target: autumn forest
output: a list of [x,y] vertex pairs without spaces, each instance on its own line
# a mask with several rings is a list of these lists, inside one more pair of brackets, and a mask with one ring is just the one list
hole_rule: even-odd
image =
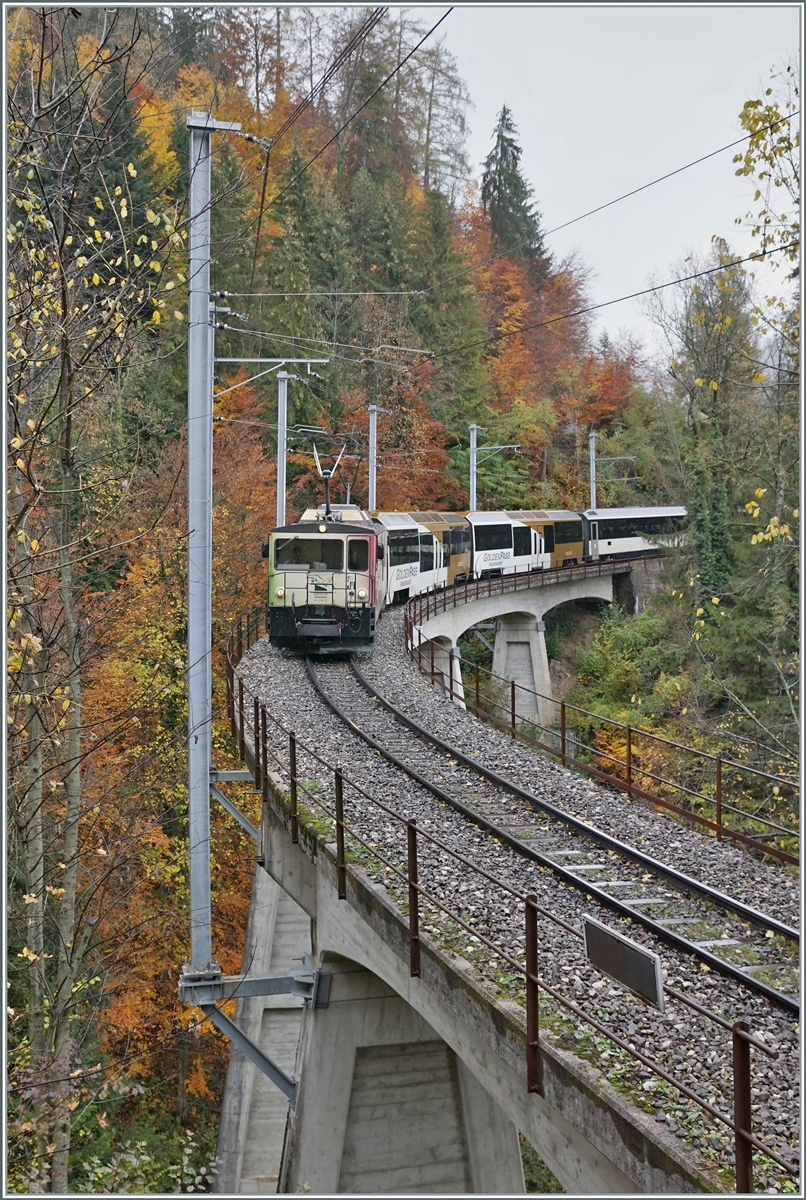
[[[208,1191],[228,1046],[197,1010],[178,1004],[177,978],[187,951],[186,452],[188,115],[193,108],[241,125],[241,134],[214,135],[211,218],[218,357],[327,359],[289,385],[288,511],[293,517],[320,495],[311,442],[326,459],[347,446],[334,497],[367,503],[368,404],[379,405],[379,508],[467,508],[469,424],[482,425],[484,442],[520,448],[490,457],[478,471],[479,508],[585,508],[588,503],[588,432],[598,433],[600,506],[686,503],[692,520],[687,544],[667,566],[667,587],[634,619],[611,607],[574,667],[573,697],[590,710],[782,772],[797,771],[798,302],[798,139],[784,118],[798,107],[796,65],[772,64],[770,87],[735,115],[746,140],[727,170],[745,176],[755,247],[792,267],[777,295],[769,295],[724,241],[715,240],[697,260],[667,264],[666,278],[682,281],[646,300],[667,349],[660,358],[638,344],[594,334],[585,265],[554,256],[540,216],[540,181],[525,178],[516,123],[504,105],[480,169],[464,152],[470,96],[439,30],[381,9],[198,7],[7,9],[8,122],[8,855],[9,1179],[15,1192]],[[218,767],[237,766],[224,717],[221,650],[232,621],[263,598],[262,542],[275,521],[276,377],[269,371],[219,363],[215,381],[214,558],[215,756]],[[226,812],[213,813],[214,942],[224,972],[239,970],[255,848]],[[557,625],[549,653],[568,656],[573,630]],[[237,802],[258,822],[257,798],[244,789]]]

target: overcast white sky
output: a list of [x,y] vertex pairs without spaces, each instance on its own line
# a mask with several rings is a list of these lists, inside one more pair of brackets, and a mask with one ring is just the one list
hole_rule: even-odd
[[[746,100],[766,87],[770,69],[798,53],[802,9],[796,4],[695,4],[683,5],[457,5],[440,28],[472,96],[470,161],[479,176],[498,113],[505,102],[512,110],[523,150],[522,168],[531,185],[546,230],[726,144],[742,135],[737,116]],[[754,193],[748,180],[735,178],[730,151],[551,237],[548,246],[560,258],[574,251],[589,269],[592,302],[609,300],[672,277],[671,266],[693,250],[707,255],[712,234],[724,235],[737,250],[747,251],[751,240],[733,220],[749,211]],[[630,331],[647,343],[653,333],[634,300],[608,309],[597,320],[597,330]],[[445,5],[410,7],[406,11],[432,25]]]

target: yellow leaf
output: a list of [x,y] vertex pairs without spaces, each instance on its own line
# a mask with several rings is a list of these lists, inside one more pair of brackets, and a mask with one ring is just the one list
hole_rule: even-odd
[[799,511],[798,509],[794,509],[792,514],[794,519],[799,519]]
[[137,170],[134,168],[133,163],[129,162],[127,168],[129,175],[133,178],[137,178]]
[[718,383],[714,380],[710,381],[710,385],[711,390],[716,391],[718,390]]
[[759,499],[763,497],[766,493],[767,488],[761,489],[763,488],[757,488],[754,493],[755,497]]
[[174,310],[173,315],[176,320],[184,320],[184,314],[178,310]]
[[156,324],[160,324],[161,318],[159,311],[155,310],[152,315],[152,321]]
[[36,894],[24,894],[23,898],[26,905],[37,903],[38,898]]
[[17,468],[24,471],[25,469],[25,463],[22,458],[18,458],[16,461]]
[[99,285],[101,281],[99,275],[95,272],[92,277],[92,281],[95,286]]
[[719,605],[720,601],[718,597],[712,597],[712,604],[717,605]]
[[135,267],[139,267],[142,261],[139,256],[140,255],[135,254],[133,258],[133,262]]
[[10,445],[14,449],[18,449],[22,446],[23,442],[22,438],[17,435],[11,439]]
[[695,386],[702,387],[704,384],[704,380],[701,378],[697,378],[694,380]]
[[100,198],[96,195],[94,199],[97,210],[103,210],[103,204]]
[[765,936],[767,939],[771,939],[775,937],[774,931],[770,930],[766,931]]
[[705,611],[704,608],[700,607],[701,608],[698,608],[695,615],[698,617],[702,615]]

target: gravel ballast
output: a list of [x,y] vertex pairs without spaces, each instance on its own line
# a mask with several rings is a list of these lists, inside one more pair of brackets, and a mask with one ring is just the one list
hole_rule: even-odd
[[[754,1132],[790,1161],[797,1155],[799,1068],[796,1021],[741,985],[702,968],[688,956],[659,944],[644,930],[618,923],[613,914],[483,832],[388,763],[345,726],[315,694],[301,656],[271,648],[266,637],[249,651],[238,669],[246,684],[283,726],[404,818],[415,817],[420,827],[521,894],[534,893],[545,910],[579,928],[583,912],[599,918],[660,952],[668,983],[730,1021],[745,1015],[754,1033],[780,1053],[777,1062],[753,1052]],[[356,656],[362,673],[384,698],[451,745],[548,802],[747,904],[795,926],[798,914],[798,884],[790,872],[761,862],[739,848],[705,837],[646,806],[587,780],[465,713],[420,675],[403,651],[402,609],[382,616],[374,654]],[[674,1000],[659,1014],[588,966],[580,942],[546,918],[540,918],[540,976],[723,1111],[732,1113],[732,1067],[729,1034]],[[522,1000],[522,979],[479,940],[485,936],[519,962],[524,959],[522,903],[420,839],[420,881],[446,900],[473,932],[467,932],[427,905],[420,914],[422,935],[461,954],[505,994]],[[546,1007],[545,1024],[700,1151],[703,1165],[719,1168],[732,1160],[732,1137],[725,1128],[702,1121],[700,1111],[613,1045],[554,1005]],[[405,861],[404,826],[346,786],[346,820],[397,865]],[[331,805],[332,772],[300,750],[297,769],[325,804]],[[404,907],[406,891],[397,877],[353,843],[353,853]],[[756,1188],[780,1190],[785,1175],[756,1156]],[[268,742],[281,768],[287,765],[287,735],[270,721]],[[322,667],[323,680],[335,670]]]

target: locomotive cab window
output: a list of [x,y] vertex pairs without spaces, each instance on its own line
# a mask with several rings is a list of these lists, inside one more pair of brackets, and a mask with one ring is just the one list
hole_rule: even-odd
[[352,538],[348,540],[348,571],[365,572],[369,570],[369,542],[365,539],[360,539]]
[[292,537],[288,538],[278,538],[275,544],[275,568],[295,568],[301,570],[307,570],[311,568],[318,570],[341,570],[343,566],[343,541],[333,538],[328,539],[316,538]]

